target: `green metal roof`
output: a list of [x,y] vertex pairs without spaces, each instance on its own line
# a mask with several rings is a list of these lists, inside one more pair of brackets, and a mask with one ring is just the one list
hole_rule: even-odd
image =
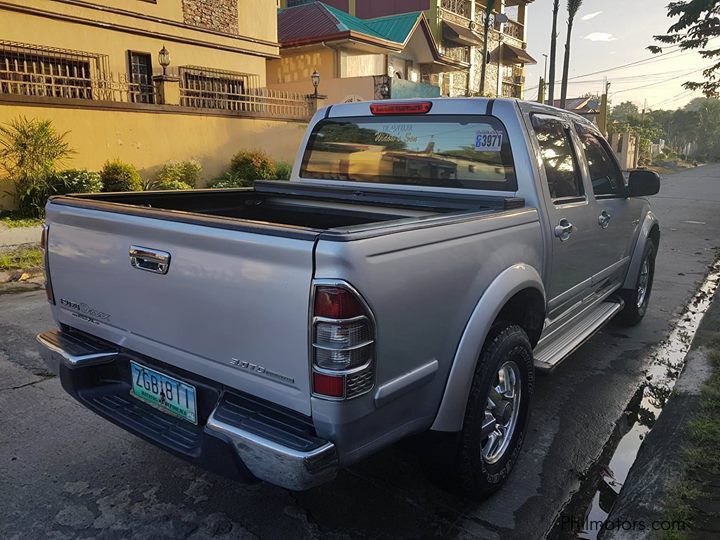
[[365,23],[378,33],[385,37],[385,39],[399,43],[404,43],[409,36],[422,12],[407,13],[382,17],[366,20]]

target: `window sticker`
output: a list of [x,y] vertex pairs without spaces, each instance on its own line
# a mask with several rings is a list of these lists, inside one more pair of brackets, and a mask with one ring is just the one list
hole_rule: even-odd
[[475,151],[492,152],[501,152],[503,134],[502,132],[489,129],[479,130],[476,134],[475,147]]

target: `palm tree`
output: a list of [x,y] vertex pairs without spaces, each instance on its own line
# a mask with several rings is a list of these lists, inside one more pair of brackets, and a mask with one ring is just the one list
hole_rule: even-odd
[[555,77],[557,40],[558,35],[557,32],[557,19],[559,8],[559,4],[560,0],[554,0],[553,11],[553,17],[551,41],[550,59],[549,80],[545,83],[549,84],[548,99],[550,104],[553,105],[554,103]]
[[564,66],[561,89],[561,108],[565,108],[566,104],[570,57],[571,37],[574,19],[584,0],[567,0],[568,22],[567,38],[565,48]]

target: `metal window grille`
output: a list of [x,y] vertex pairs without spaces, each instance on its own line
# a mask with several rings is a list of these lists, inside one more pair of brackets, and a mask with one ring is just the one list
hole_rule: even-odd
[[93,90],[93,79],[106,74],[108,62],[106,56],[65,49],[38,46],[0,40],[0,93],[33,96],[84,99],[94,99]]

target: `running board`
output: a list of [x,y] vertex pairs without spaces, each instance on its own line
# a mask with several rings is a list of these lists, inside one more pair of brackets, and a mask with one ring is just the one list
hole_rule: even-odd
[[623,301],[618,299],[614,301],[608,301],[602,302],[588,312],[579,315],[580,319],[576,322],[568,324],[568,330],[556,336],[548,336],[547,341],[542,339],[534,351],[535,367],[542,371],[549,371],[553,369],[591,337],[608,321],[624,307]]

